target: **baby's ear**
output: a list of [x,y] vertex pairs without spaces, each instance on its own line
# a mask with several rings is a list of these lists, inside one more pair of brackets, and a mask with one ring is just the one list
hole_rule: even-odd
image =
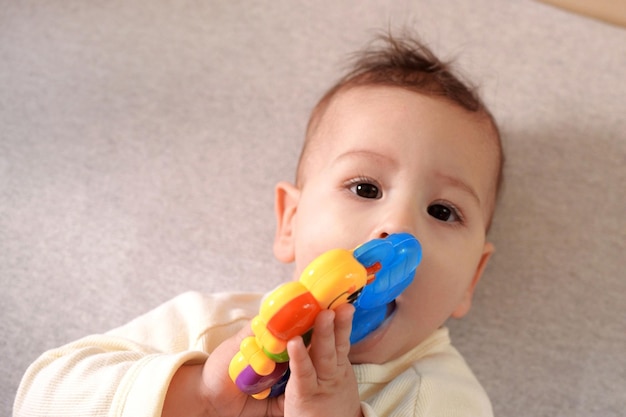
[[274,245],[274,254],[279,261],[287,263],[295,261],[295,249],[294,232],[295,220],[300,194],[300,190],[293,184],[286,182],[279,182],[275,188],[275,211],[277,223]]
[[453,312],[451,316],[455,318],[463,318],[470,310],[475,289],[478,282],[482,276],[489,259],[494,252],[495,248],[492,243],[486,241],[481,258],[475,272],[473,279],[463,295],[462,300]]

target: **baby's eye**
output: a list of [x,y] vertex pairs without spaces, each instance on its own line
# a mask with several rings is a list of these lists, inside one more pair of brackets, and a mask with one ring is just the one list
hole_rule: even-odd
[[429,206],[427,210],[428,214],[438,220],[445,222],[457,222],[461,220],[460,216],[455,208],[441,203],[436,203]]
[[349,188],[351,192],[355,194],[360,197],[368,199],[379,199],[382,197],[382,193],[378,186],[372,183],[359,180],[359,181],[351,184]]

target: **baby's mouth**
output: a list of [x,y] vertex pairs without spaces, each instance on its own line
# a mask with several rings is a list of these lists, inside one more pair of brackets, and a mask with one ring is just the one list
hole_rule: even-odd
[[397,301],[393,300],[387,304],[385,313],[384,318],[372,332],[373,333],[380,333],[379,331],[381,330],[389,324],[396,310],[396,302]]
[[387,304],[387,309],[383,323],[392,315],[396,308],[396,301],[394,300]]

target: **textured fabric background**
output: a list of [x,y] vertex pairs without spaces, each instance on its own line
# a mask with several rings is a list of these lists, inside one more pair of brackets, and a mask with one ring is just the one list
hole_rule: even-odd
[[308,113],[321,93],[340,75],[347,54],[366,44],[376,29],[411,26],[443,57],[456,59],[466,76],[476,82],[501,125],[508,159],[504,192],[491,236],[498,250],[482,281],[470,316],[450,324],[453,338],[489,392],[497,416],[623,416],[626,405],[626,104],[626,29],[531,1],[464,0],[264,1],[168,1],[0,0],[0,334],[0,415],[9,415],[16,387],[27,365],[45,350],[90,333],[107,331],[186,290],[268,290],[291,276],[291,268],[273,260],[273,184],[292,177]]

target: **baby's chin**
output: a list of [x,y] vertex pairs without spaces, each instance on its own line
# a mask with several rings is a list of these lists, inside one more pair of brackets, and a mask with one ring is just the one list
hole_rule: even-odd
[[395,301],[388,304],[386,317],[382,324],[375,330],[362,340],[352,345],[349,355],[350,362],[354,364],[371,363],[378,364],[386,362],[391,359],[388,352],[396,350],[389,344],[393,342],[385,336],[393,325],[396,317],[396,305]]

